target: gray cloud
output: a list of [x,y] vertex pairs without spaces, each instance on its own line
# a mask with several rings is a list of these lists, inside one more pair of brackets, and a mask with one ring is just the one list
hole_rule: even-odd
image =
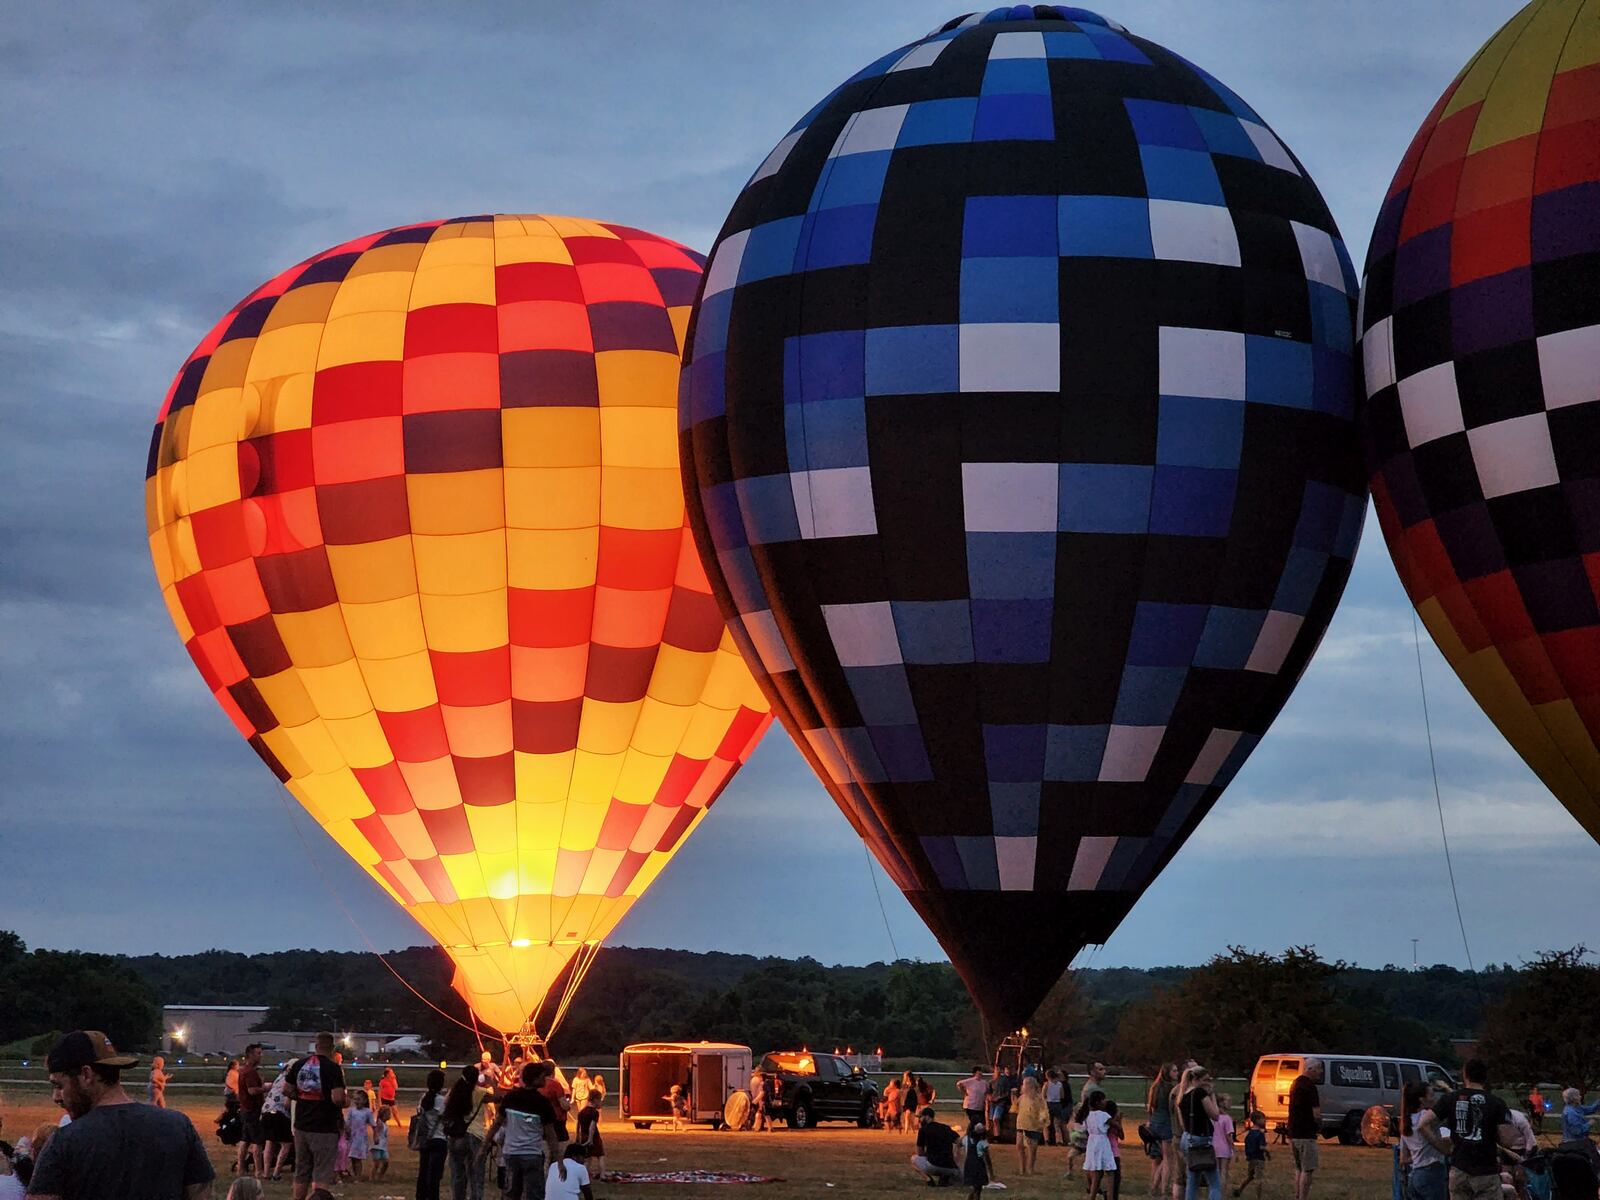
[[[858,67],[960,11],[944,4],[759,6],[724,0],[693,5],[445,6],[424,3],[226,7],[197,3],[40,6],[0,31],[0,208],[0,381],[0,605],[4,759],[9,923],[38,944],[133,950],[364,944],[325,890],[330,886],[380,946],[424,938],[302,815],[309,861],[276,786],[211,702],[168,623],[144,548],[141,479],[149,428],[172,374],[211,324],[246,291],[288,264],[344,239],[404,221],[493,210],[573,211],[636,224],[707,248],[744,177],[810,104]],[[1408,934],[1375,917],[1410,877],[1447,927],[1405,600],[1372,527],[1345,605],[1293,701],[1195,843],[1182,852],[1096,961],[1189,961],[1230,939],[1268,946],[1315,939],[1328,952],[1379,963],[1409,953]],[[1278,0],[1211,5],[1145,0],[1107,11],[1226,80],[1273,124],[1318,179],[1358,261],[1384,188],[1414,128],[1454,72],[1509,12],[1502,2],[1285,4]],[[852,962],[885,956],[889,950],[862,847],[780,730],[774,732],[618,935],[619,941],[799,953]],[[1592,874],[1600,855],[1579,837],[1558,852],[1525,839],[1491,852],[1476,832],[1498,819],[1561,828],[1536,816],[1541,792],[1428,647],[1429,681],[1448,813],[1462,812],[1464,869],[1512,881]],[[1483,959],[1577,939],[1529,887],[1474,887],[1468,897],[1468,924]],[[1360,854],[1318,829],[1325,812],[1402,827],[1415,855]],[[934,958],[939,950],[903,899],[878,878],[899,950]],[[117,851],[61,878],[62,850],[104,836]],[[1202,936],[1172,915],[1216,898]],[[799,879],[826,881],[806,890],[813,921],[790,920]]]

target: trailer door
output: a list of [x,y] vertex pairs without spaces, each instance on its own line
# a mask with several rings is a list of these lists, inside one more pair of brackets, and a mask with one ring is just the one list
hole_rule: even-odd
[[693,1102],[696,1119],[714,1119],[721,1116],[728,1089],[724,1079],[724,1057],[716,1052],[696,1052],[693,1057]]

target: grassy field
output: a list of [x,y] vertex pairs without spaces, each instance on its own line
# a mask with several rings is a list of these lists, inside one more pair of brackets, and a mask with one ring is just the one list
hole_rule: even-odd
[[[812,1131],[765,1134],[714,1133],[708,1130],[639,1132],[612,1119],[606,1129],[608,1169],[632,1171],[699,1169],[739,1171],[781,1177],[781,1182],[754,1189],[758,1200],[823,1197],[862,1200],[897,1194],[921,1194],[922,1186],[908,1166],[912,1137],[837,1125]],[[1388,1195],[1391,1158],[1387,1151],[1326,1144],[1315,1200],[1380,1200]],[[1014,1149],[1001,1145],[995,1159],[1008,1195],[1073,1200],[1084,1195],[1082,1181],[1063,1182],[1063,1150],[1047,1147],[1040,1153],[1038,1176],[1018,1179]],[[415,1156],[405,1149],[403,1135],[391,1136],[392,1166],[387,1180],[345,1185],[335,1193],[352,1200],[400,1200],[414,1194]],[[59,1115],[45,1091],[30,1086],[10,1088],[0,1105],[8,1141]],[[220,1105],[179,1096],[176,1105],[196,1122],[219,1170],[218,1199],[225,1193],[233,1150],[217,1143],[211,1125]],[[628,1198],[728,1196],[725,1186],[599,1184],[595,1196]],[[1286,1147],[1274,1152],[1264,1195],[1272,1200],[1285,1200],[1292,1195],[1292,1173]],[[1148,1168],[1133,1148],[1123,1195],[1138,1200],[1148,1195]],[[275,1200],[289,1196],[289,1184],[268,1184],[267,1195]]]

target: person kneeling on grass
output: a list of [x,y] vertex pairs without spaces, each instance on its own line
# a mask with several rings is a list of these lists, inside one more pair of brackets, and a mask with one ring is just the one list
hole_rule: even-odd
[[937,1120],[935,1111],[930,1105],[920,1111],[915,1153],[910,1160],[914,1169],[926,1178],[929,1186],[949,1186],[962,1176],[955,1160],[954,1150],[958,1140],[955,1130]]
[[546,1200],[593,1200],[593,1194],[585,1160],[587,1156],[582,1145],[568,1145],[563,1158],[551,1164],[546,1178],[544,1196]]

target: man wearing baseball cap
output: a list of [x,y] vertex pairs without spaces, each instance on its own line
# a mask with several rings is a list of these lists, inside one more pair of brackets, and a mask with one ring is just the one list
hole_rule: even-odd
[[103,1032],[78,1030],[64,1035],[48,1055],[47,1064],[55,1099],[72,1117],[71,1123],[55,1131],[35,1167],[28,1194],[32,1200],[202,1200],[211,1196],[214,1171],[191,1121],[178,1111],[134,1103],[121,1085],[120,1071],[137,1063],[137,1056],[119,1054]]

